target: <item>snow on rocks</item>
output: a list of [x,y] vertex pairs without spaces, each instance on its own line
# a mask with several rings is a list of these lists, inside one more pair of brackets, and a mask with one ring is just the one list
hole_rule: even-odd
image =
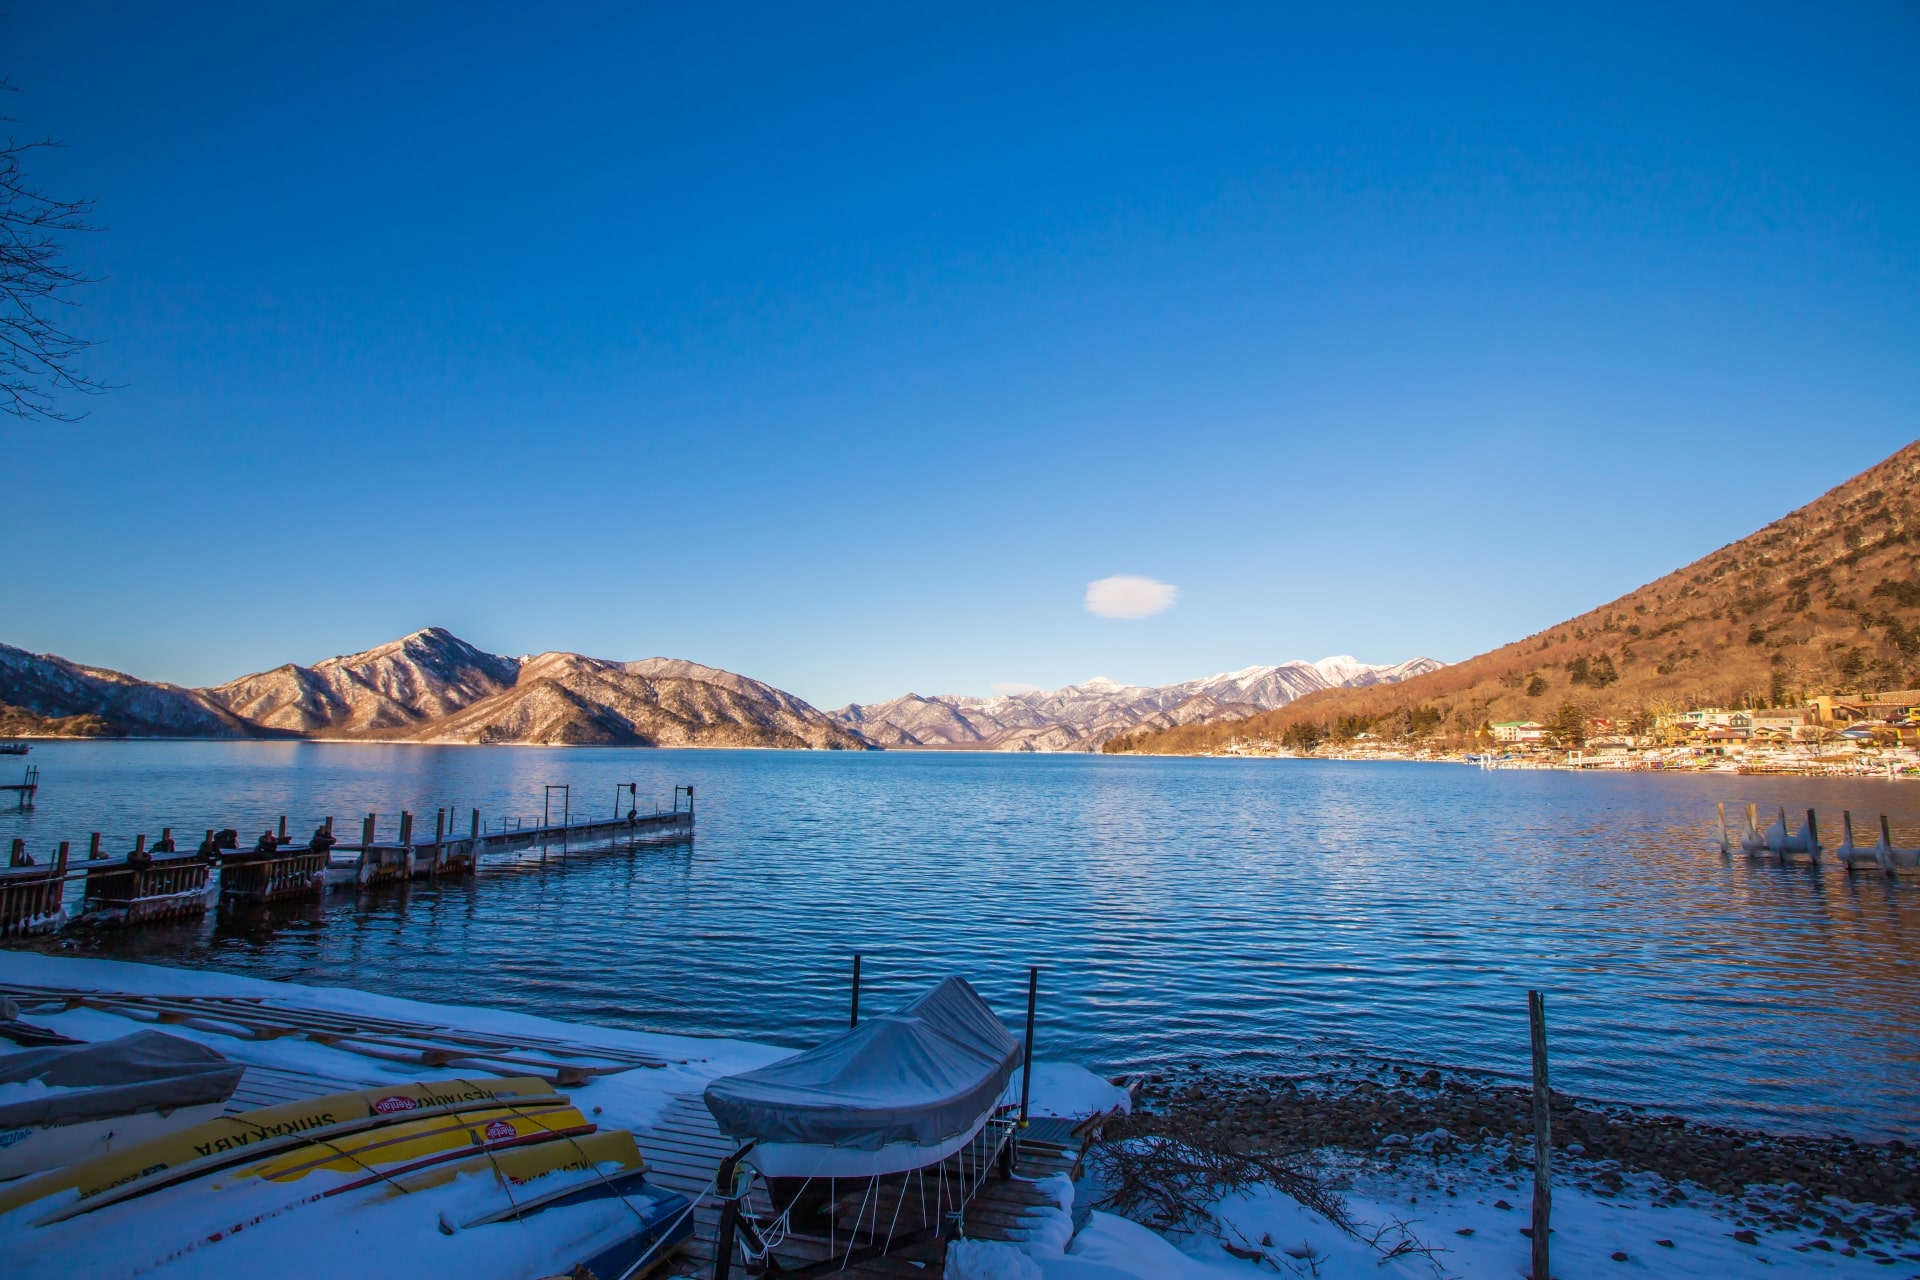
[[1029,1114],[1039,1116],[1079,1119],[1119,1109],[1123,1114],[1131,1110],[1131,1099],[1127,1090],[1076,1064],[1037,1061],[1033,1064]]

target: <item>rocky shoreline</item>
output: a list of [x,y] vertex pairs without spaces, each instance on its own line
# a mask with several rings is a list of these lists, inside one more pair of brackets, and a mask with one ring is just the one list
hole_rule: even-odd
[[[1876,1245],[1906,1245],[1920,1238],[1920,1148],[1898,1140],[1885,1143],[1765,1133],[1701,1123],[1636,1107],[1594,1102],[1555,1092],[1551,1104],[1556,1176],[1601,1195],[1648,1194],[1669,1203],[1716,1196],[1738,1217],[1736,1240],[1762,1232],[1793,1231],[1808,1237],[1798,1248],[1884,1254]],[[1377,1069],[1351,1068],[1293,1075],[1241,1075],[1193,1069],[1147,1076],[1136,1114],[1108,1138],[1203,1128],[1234,1147],[1270,1153],[1333,1152],[1410,1170],[1473,1166],[1512,1180],[1523,1200],[1532,1167],[1532,1091],[1468,1071],[1383,1065]],[[1655,1175],[1658,1190],[1648,1192],[1646,1175]]]

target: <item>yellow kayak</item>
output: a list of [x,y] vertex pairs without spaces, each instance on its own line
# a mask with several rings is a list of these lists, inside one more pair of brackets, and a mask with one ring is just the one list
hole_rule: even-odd
[[209,1120],[84,1163],[50,1171],[0,1189],[0,1213],[67,1191],[79,1191],[79,1201],[40,1221],[53,1221],[261,1156],[413,1119],[505,1104],[523,1107],[566,1101],[538,1076],[408,1083],[334,1094]]
[[484,1153],[441,1164],[422,1171],[391,1177],[382,1198],[423,1191],[445,1184],[462,1175],[491,1172],[499,1183],[515,1190],[549,1174],[588,1171],[609,1163],[618,1167],[607,1175],[614,1179],[642,1171],[646,1165],[632,1134],[625,1130],[605,1130],[582,1136],[562,1138],[493,1153]]
[[436,1116],[348,1134],[300,1147],[235,1171],[212,1185],[219,1188],[249,1177],[291,1183],[321,1171],[382,1174],[437,1156],[479,1148],[489,1149],[544,1141],[562,1134],[588,1134],[596,1127],[571,1105],[551,1105],[525,1108],[490,1108]]

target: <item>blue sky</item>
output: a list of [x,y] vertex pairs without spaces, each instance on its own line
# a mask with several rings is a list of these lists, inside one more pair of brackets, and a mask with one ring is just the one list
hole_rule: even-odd
[[[67,144],[35,170],[55,193],[93,196],[103,231],[78,244],[92,373],[120,384],[76,426],[0,424],[8,564],[0,640],[189,684],[336,654],[438,623],[493,651],[685,656],[762,677],[819,704],[1109,676],[1152,684],[1292,657],[1463,658],[1597,604],[1755,529],[1920,435],[1920,11],[1912,6],[1368,9],[1363,17],[1290,7],[556,6],[157,6],[24,3],[0,17],[10,114]],[[1177,587],[1173,605],[1144,619],[1090,613],[1088,583],[1119,574]]]

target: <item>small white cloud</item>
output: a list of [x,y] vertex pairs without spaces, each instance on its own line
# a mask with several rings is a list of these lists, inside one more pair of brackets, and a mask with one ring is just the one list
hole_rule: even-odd
[[1017,696],[1040,691],[1038,686],[1021,682],[995,682],[991,687],[998,693],[1010,696]]
[[1088,583],[1085,595],[1085,607],[1089,612],[1102,617],[1133,619],[1142,618],[1164,611],[1174,603],[1179,594],[1178,587],[1149,578],[1131,575],[1115,575]]

